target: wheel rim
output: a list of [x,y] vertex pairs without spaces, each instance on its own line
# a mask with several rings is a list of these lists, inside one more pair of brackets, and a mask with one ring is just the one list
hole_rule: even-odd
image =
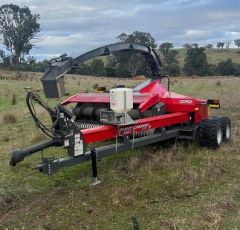
[[217,131],[217,144],[220,145],[222,141],[222,132],[221,128],[218,128]]
[[228,140],[230,137],[231,130],[229,122],[226,126],[226,139]]

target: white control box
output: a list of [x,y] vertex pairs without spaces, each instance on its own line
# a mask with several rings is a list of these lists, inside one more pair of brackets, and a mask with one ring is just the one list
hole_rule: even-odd
[[126,113],[132,109],[133,107],[133,93],[132,89],[128,88],[116,88],[110,90],[110,107],[114,112],[119,113]]

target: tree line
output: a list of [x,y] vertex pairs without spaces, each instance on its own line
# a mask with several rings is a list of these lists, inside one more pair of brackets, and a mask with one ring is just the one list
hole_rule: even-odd
[[[38,38],[38,35],[41,29],[40,22],[40,14],[32,14],[28,7],[20,7],[13,4],[0,6],[0,34],[2,43],[6,51],[0,50],[0,67],[3,68],[17,70],[32,71],[44,71],[44,67],[49,64],[50,60],[37,61],[35,57],[29,55],[30,51],[34,46],[34,40]],[[183,68],[180,68],[179,62],[177,57],[179,53],[178,49],[174,48],[173,44],[169,42],[163,42],[158,46],[155,40],[150,33],[144,32],[136,31],[130,34],[122,33],[116,38],[116,42],[123,42],[136,43],[151,47],[155,49],[160,57],[162,65],[162,73],[172,76],[187,75],[191,76],[196,75],[202,76],[209,75],[231,75],[240,76],[240,65],[234,62],[230,59],[221,62],[215,65],[208,63],[206,49],[213,49],[215,45],[211,44],[201,46],[197,43],[186,43],[182,46],[186,49],[186,54]],[[78,69],[74,69],[72,73],[87,75],[117,77],[129,77],[139,75],[149,76],[150,72],[144,58],[140,53],[133,52],[118,52],[113,56],[108,57],[105,59],[97,58],[87,63],[80,65]],[[226,42],[218,42],[215,47],[221,50],[230,48],[231,41]],[[234,44],[240,49],[240,39],[235,39]]]
[[[186,54],[183,68],[180,68],[179,62],[177,58],[179,51],[175,49],[173,44],[169,42],[164,42],[158,47],[153,37],[148,33],[136,31],[131,34],[122,33],[116,38],[121,42],[128,42],[137,43],[155,48],[158,52],[162,65],[162,73],[172,76],[177,76],[184,75],[191,76],[195,75],[204,76],[221,75],[225,76],[229,75],[240,76],[240,63],[234,63],[230,58],[225,61],[222,61],[216,64],[209,64],[207,59],[206,50],[214,47],[212,46],[202,47],[195,43],[184,46],[186,50]],[[150,73],[148,69],[145,65],[144,58],[139,54],[128,52],[124,52],[108,59],[105,62],[101,59],[96,59],[89,63],[81,65],[79,69],[74,72],[76,73],[85,75],[106,76],[114,77],[118,76],[125,77],[129,77],[139,75],[149,76]]]
[[[216,43],[216,48],[222,49],[223,50],[225,46],[225,49],[229,49],[232,42],[234,42],[234,46],[236,46],[239,50],[240,46],[240,39],[236,39],[232,41],[230,40],[223,42],[225,41],[220,41]],[[184,48],[197,47],[199,46],[198,43],[194,43],[190,44],[191,43],[185,43],[183,46]],[[210,49],[214,48],[214,44],[209,43],[205,45],[204,48],[209,49]]]

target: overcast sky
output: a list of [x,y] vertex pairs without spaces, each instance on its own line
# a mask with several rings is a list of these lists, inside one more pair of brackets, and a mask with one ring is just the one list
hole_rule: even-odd
[[186,43],[197,42],[201,44],[213,43],[214,45],[218,41],[226,41],[240,38],[240,0],[147,0],[62,0],[0,0],[1,5],[13,3],[22,6],[28,6],[33,13],[39,13],[41,18],[40,22],[42,29],[39,40],[35,42],[36,47],[30,53],[40,59],[47,58],[64,53],[75,56],[99,46],[116,42],[116,38],[121,32],[130,33],[137,30],[150,33],[154,37],[158,44],[168,41],[179,47]]

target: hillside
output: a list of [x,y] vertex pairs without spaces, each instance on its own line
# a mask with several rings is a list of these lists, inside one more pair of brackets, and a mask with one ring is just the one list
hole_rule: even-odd
[[[182,142],[159,144],[146,147],[108,157],[99,162],[99,176],[102,181],[100,185],[93,187],[89,185],[91,178],[91,167],[90,162],[64,169],[50,177],[46,176],[31,168],[41,161],[41,153],[35,154],[27,158],[13,169],[8,164],[10,150],[28,146],[46,138],[42,133],[37,130],[25,105],[25,97],[26,93],[24,87],[28,86],[38,90],[39,94],[43,96],[42,87],[39,79],[40,74],[27,73],[28,77],[21,80],[14,80],[12,72],[0,72],[0,144],[1,148],[0,157],[0,229],[104,229],[133,230],[132,217],[136,217],[141,229],[240,229],[240,201],[239,197],[240,189],[240,173],[239,169],[240,161],[239,153],[240,147],[239,132],[240,128],[239,115],[240,93],[240,78],[213,77],[209,78],[174,78],[171,85],[172,90],[177,92],[200,97],[221,99],[221,113],[231,117],[233,130],[231,140],[216,151],[198,147],[197,143],[187,142]],[[124,79],[98,78],[84,76],[70,75],[66,78],[66,85],[67,91],[70,95],[79,92],[94,91],[94,84],[105,85],[110,88],[123,82],[130,87],[135,85],[142,81]],[[60,148],[52,148],[44,152],[44,156],[52,156],[63,155],[65,151]],[[61,100],[51,100],[47,101],[53,105]],[[16,94],[16,104],[12,103],[13,94]]]
[[[213,48],[211,49],[205,49],[205,50],[207,57],[208,63],[211,64],[217,65],[220,62],[228,60],[230,57],[234,63],[240,64],[240,50],[236,49],[231,49],[227,50],[225,49],[222,50]],[[177,48],[179,49],[175,49],[179,52],[177,56],[177,59],[181,68],[182,69],[184,65],[187,49],[185,48]],[[106,57],[98,57],[98,58],[103,60],[104,63],[107,63],[108,59],[107,55]],[[156,51],[160,58],[161,61],[163,58],[163,56],[158,49]]]
[[[211,64],[217,64],[222,61],[226,61],[227,59],[231,58],[233,62],[240,64],[240,51],[236,49],[223,50],[215,49],[206,49],[206,53],[208,61]],[[182,49],[176,49],[179,53],[177,57],[178,60],[181,67],[182,68],[184,64],[184,60],[186,55],[186,49],[184,48],[180,48]]]

